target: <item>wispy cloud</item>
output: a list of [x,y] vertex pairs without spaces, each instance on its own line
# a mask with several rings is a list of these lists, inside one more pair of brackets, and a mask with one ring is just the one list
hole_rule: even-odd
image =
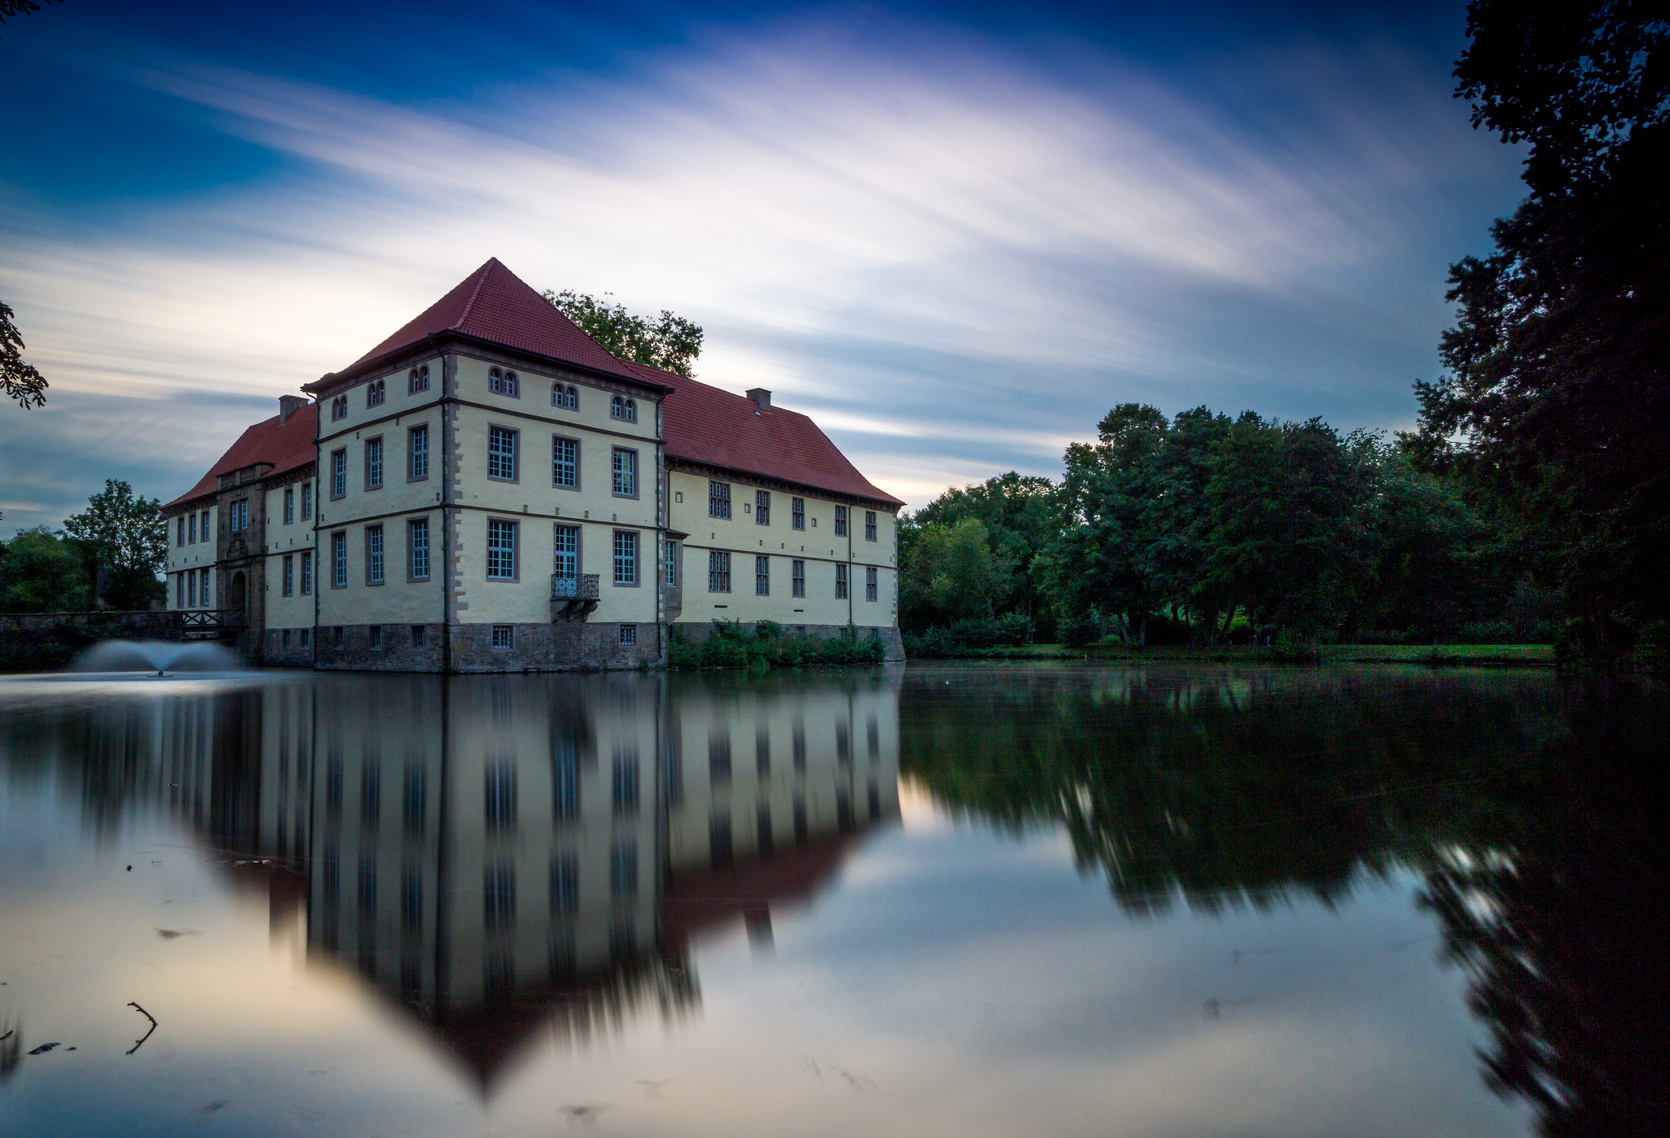
[[[0,282],[30,323],[32,356],[63,390],[168,400],[180,429],[193,430],[188,392],[277,394],[353,359],[491,254],[538,286],[612,291],[634,308],[673,308],[707,326],[702,378],[739,389],[761,382],[817,414],[840,442],[881,455],[877,474],[915,503],[951,481],[1014,465],[1042,471],[1117,398],[1149,398],[1165,406],[1328,385],[1312,364],[1283,370],[1283,334],[1307,361],[1320,354],[1352,365],[1384,348],[1382,285],[1364,283],[1403,255],[1423,210],[1476,172],[1479,146],[1429,75],[1390,50],[1299,45],[1257,61],[1211,61],[1210,84],[1165,81],[1112,57],[1048,59],[959,33],[875,17],[864,27],[804,21],[647,55],[604,77],[560,74],[492,92],[485,103],[412,107],[213,65],[145,72],[136,80],[212,111],[221,127],[293,160],[273,181],[172,210],[165,204],[123,231],[63,233],[9,218],[18,234]],[[158,461],[177,482],[196,472]]]

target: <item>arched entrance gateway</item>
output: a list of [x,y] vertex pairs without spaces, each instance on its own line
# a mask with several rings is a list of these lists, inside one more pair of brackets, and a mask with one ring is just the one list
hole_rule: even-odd
[[229,610],[241,617],[246,616],[246,577],[244,572],[238,571],[233,574],[226,598],[226,605]]

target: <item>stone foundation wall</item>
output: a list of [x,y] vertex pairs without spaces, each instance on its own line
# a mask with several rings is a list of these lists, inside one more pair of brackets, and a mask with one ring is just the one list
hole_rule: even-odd
[[[621,644],[621,623],[556,623],[482,624],[459,624],[451,626],[451,670],[460,673],[626,669],[663,663],[663,646],[654,622],[629,624],[634,644]],[[381,625],[381,647],[373,647],[372,625],[341,625],[340,640],[335,626],[318,627],[312,665],[320,669],[417,672],[441,672],[446,668],[444,624],[423,625],[423,644],[415,644],[411,625]],[[509,627],[510,646],[496,648],[493,643],[494,627]]]
[[[856,631],[860,640],[876,635],[882,639],[886,648],[885,662],[893,663],[902,662],[906,659],[900,630],[896,627],[869,627],[859,626]],[[847,625],[808,624],[804,625],[783,625],[785,632],[789,634],[810,636],[821,639],[838,637],[845,634]],[[715,630],[710,622],[691,622],[687,623],[676,623],[671,626],[694,643],[705,641]]]
[[[270,629],[251,636],[259,636],[258,641],[252,645],[248,658],[263,666],[305,668],[312,667],[314,660],[313,630],[296,628],[288,630]],[[290,636],[286,645],[284,634],[287,630]],[[303,644],[302,635],[307,632],[307,640]]]

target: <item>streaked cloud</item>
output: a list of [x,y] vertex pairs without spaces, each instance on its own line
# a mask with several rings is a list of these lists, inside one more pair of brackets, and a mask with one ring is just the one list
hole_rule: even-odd
[[[1112,402],[1141,398],[1171,410],[1201,402],[1382,427],[1407,414],[1407,382],[1430,365],[1446,247],[1410,260],[1435,240],[1428,216],[1448,199],[1496,194],[1512,165],[1471,132],[1430,63],[1381,44],[1292,44],[1161,73],[1097,48],[1025,49],[899,17],[846,14],[720,34],[645,54],[606,74],[554,72],[489,91],[469,104],[403,104],[210,63],[133,72],[132,81],[210,113],[217,127],[285,157],[280,174],[186,203],[158,202],[110,228],[56,225],[20,208],[0,209],[11,250],[0,276],[55,393],[151,400],[172,444],[150,458],[155,493],[168,498],[234,437],[193,411],[202,393],[268,399],[354,359],[491,254],[536,286],[611,292],[634,309],[675,309],[707,327],[701,377],[737,390],[760,383],[818,419],[880,483],[918,505],[947,484],[1006,470],[1053,471],[1065,439],[1087,436]],[[0,441],[25,428],[0,416]],[[89,487],[102,477],[82,449]]]

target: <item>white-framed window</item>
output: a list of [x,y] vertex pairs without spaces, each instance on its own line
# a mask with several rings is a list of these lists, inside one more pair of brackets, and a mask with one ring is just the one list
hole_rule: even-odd
[[312,595],[313,589],[313,555],[311,551],[304,551],[300,554],[301,570],[301,594],[305,596]]
[[552,406],[562,409],[574,411],[578,410],[578,395],[576,387],[559,382],[553,383],[551,400]]
[[421,480],[427,478],[428,468],[428,424],[421,424],[408,429],[408,476],[410,480]]
[[618,496],[637,497],[637,452],[632,449],[613,447],[612,463],[613,493]]
[[365,481],[367,490],[380,489],[383,484],[383,439],[380,436],[365,440]]
[[579,567],[579,526],[557,525],[554,528],[554,557],[553,572],[556,577],[570,579],[577,578]]
[[612,419],[628,422],[636,422],[636,405],[633,399],[618,395],[612,397],[610,406]]
[[196,607],[198,603],[198,571],[192,570],[185,574],[187,589],[187,607]]
[[554,487],[572,489],[577,489],[579,484],[579,442],[575,439],[553,436],[552,457],[552,482]]
[[678,565],[677,546],[676,542],[670,540],[665,542],[665,579],[667,587],[678,587],[678,576],[677,569]]
[[709,551],[709,593],[727,593],[731,592],[730,573],[731,569],[729,552],[717,551]]
[[849,594],[848,564],[844,563],[836,563],[836,574],[835,595],[836,599],[846,599]]
[[[187,544],[195,544],[198,540],[198,514],[194,511],[186,516],[187,526]],[[205,538],[208,536],[205,531]]]
[[365,533],[366,543],[366,578],[368,584],[381,584],[384,580],[384,530],[381,524],[366,527]]
[[791,502],[791,529],[802,531],[806,528],[805,520],[805,505],[803,497],[792,497]]
[[[301,485],[301,511],[300,516],[303,521],[311,520],[313,513],[313,488],[310,480]],[[205,520],[205,537],[207,536]]]
[[332,535],[333,579],[333,587],[342,588],[347,586],[348,574],[347,535],[345,531],[336,531]]
[[414,580],[428,579],[430,573],[429,524],[428,518],[417,518],[408,520],[408,576]]
[[428,390],[430,383],[429,366],[425,364],[410,371],[408,379],[408,385],[409,395]]
[[770,596],[770,557],[756,555],[755,560],[755,591],[757,596]]
[[188,572],[176,573],[176,609],[182,609],[186,607],[186,587]]
[[806,594],[805,587],[805,560],[793,560],[791,567],[791,595],[796,598],[804,598]]
[[386,380],[377,378],[366,385],[366,404],[368,408],[382,405],[386,399]]
[[509,649],[513,647],[513,626],[508,624],[494,624],[491,631],[491,646],[495,649]]
[[848,507],[838,504],[835,508],[835,537],[848,536]]
[[878,600],[879,590],[878,571],[877,567],[866,567],[865,574],[865,601],[874,602]]
[[248,526],[248,499],[240,499],[231,503],[231,529],[235,532],[246,530]]
[[177,547],[183,547],[186,543],[186,519],[184,515],[180,515],[177,519],[177,528],[176,543]]
[[865,511],[865,540],[872,542],[877,541],[877,515],[875,511]]
[[295,517],[295,487],[286,487],[283,493],[283,521],[285,525],[293,524]]
[[754,516],[757,525],[770,525],[771,497],[770,492],[765,490],[757,490],[755,499]]
[[333,498],[341,498],[345,496],[346,490],[346,448],[332,451],[332,459],[331,474],[332,478],[331,493]]
[[490,369],[489,376],[489,389],[490,393],[503,395],[511,397],[519,397],[519,380],[516,372],[495,367]]
[[[636,624],[620,624],[618,635],[618,643],[623,646],[631,646],[636,644]],[[636,803],[636,768],[634,764],[632,781],[633,793],[633,802]]]
[[512,521],[497,519],[488,519],[486,578],[494,580],[514,580],[517,575],[516,561],[517,545],[517,524]]
[[636,585],[638,581],[638,534],[633,531],[616,531],[613,537],[613,558],[614,584],[624,586]]
[[343,394],[332,399],[331,412],[331,418],[333,422],[346,418],[348,411],[348,397]]
[[496,480],[515,481],[517,477],[516,447],[517,441],[517,431],[494,426],[489,428],[488,477]]
[[709,493],[710,517],[724,519],[731,518],[731,487],[729,483],[710,480],[709,485]]
[[285,555],[282,559],[282,579],[281,596],[290,597],[294,595],[294,555]]
[[[369,625],[368,629],[369,647],[373,650],[381,650],[383,646],[383,627],[379,625]],[[366,772],[369,776],[370,772],[379,769],[374,767],[367,767]]]

